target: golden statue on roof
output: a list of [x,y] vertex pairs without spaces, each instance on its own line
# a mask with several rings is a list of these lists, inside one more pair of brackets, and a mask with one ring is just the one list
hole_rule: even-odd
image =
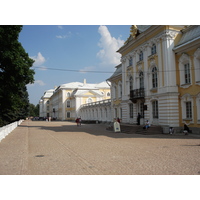
[[133,38],[135,38],[138,32],[138,29],[136,25],[132,25],[130,29],[130,36],[131,34]]
[[127,44],[130,40],[135,39],[139,32],[139,31],[136,25],[132,25],[130,28],[130,34],[129,39],[128,37],[124,44]]

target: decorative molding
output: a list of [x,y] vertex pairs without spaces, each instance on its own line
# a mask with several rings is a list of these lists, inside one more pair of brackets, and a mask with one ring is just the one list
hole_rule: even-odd
[[200,59],[200,48],[199,48],[195,51],[194,56],[196,59]]
[[189,60],[189,55],[188,55],[185,53],[183,53],[179,59],[179,62],[184,63],[188,62]]
[[178,33],[177,31],[168,30],[163,34],[161,36],[162,40],[174,40],[175,38]]

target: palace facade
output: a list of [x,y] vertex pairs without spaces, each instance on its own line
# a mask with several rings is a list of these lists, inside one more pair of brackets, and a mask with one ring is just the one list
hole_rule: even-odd
[[142,116],[141,123],[149,119],[151,124],[163,126],[164,130],[168,131],[170,126],[177,129],[185,123],[195,132],[200,133],[200,26],[177,26],[173,25],[135,26],[131,27],[130,36],[122,47],[118,51],[121,55],[121,64],[116,66],[116,70],[112,76],[108,79],[111,83],[111,102],[112,114],[114,118],[120,117],[123,123],[136,124],[138,112]]
[[81,116],[83,118],[81,115],[83,113],[86,118],[86,113],[80,111],[80,107],[85,104],[90,104],[94,102],[105,101],[106,99],[110,99],[110,87],[107,83],[106,81],[98,84],[87,84],[85,79],[83,83],[79,82],[73,82],[65,84],[59,86],[54,89],[49,90],[45,92],[40,101],[40,117],[49,117],[54,118],[60,120],[76,120],[74,119]]
[[[80,115],[83,120],[95,120],[108,122],[112,122],[114,118],[120,118],[122,123],[133,124],[137,124],[137,116],[139,112],[141,116],[141,124],[148,120],[150,124],[163,126],[163,132],[168,132],[170,127],[174,127],[178,132],[183,126],[185,122],[194,133],[200,133],[200,26],[196,25],[187,26],[175,25],[133,25],[130,29],[130,36],[121,48],[117,52],[121,54],[121,64],[115,67],[116,69],[112,76],[100,84],[90,84],[75,82],[62,85],[53,90],[48,90],[41,99],[40,104],[40,115],[44,117],[49,116],[62,120],[73,120]],[[110,82],[109,86],[106,82]]]

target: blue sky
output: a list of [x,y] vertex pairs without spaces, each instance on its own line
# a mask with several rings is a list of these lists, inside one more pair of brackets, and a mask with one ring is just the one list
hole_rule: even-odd
[[[19,35],[19,41],[31,58],[35,60],[33,67],[35,71],[35,83],[27,86],[30,103],[37,104],[46,90],[51,89],[62,84],[70,82],[82,82],[85,78],[88,83],[98,83],[104,81],[111,76],[115,69],[115,66],[120,63],[120,54],[115,52],[124,44],[124,41],[129,37],[130,31],[130,25],[62,25],[25,25]],[[101,71],[107,73],[102,73],[84,72],[87,71]],[[77,70],[76,72],[66,70]]]

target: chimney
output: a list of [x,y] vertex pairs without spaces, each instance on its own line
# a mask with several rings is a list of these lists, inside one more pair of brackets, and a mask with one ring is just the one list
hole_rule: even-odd
[[86,82],[86,80],[85,78],[83,83],[84,83],[85,86]]

